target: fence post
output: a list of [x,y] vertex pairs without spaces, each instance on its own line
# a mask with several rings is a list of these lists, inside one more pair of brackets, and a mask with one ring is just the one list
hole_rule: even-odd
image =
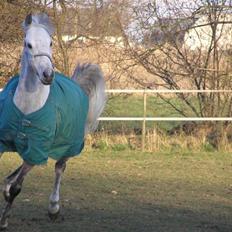
[[142,132],[142,149],[143,153],[145,151],[145,147],[146,133],[146,121],[147,105],[147,94],[144,89],[143,100],[144,100],[143,103],[144,108],[143,111],[143,117]]

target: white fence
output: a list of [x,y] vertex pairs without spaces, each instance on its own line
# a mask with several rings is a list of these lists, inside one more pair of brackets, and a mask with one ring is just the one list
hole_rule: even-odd
[[125,90],[116,89],[112,90],[106,90],[107,93],[130,93],[143,94],[144,109],[143,110],[143,117],[100,117],[99,120],[102,121],[142,121],[142,150],[143,152],[145,148],[146,126],[146,121],[232,121],[232,117],[146,117],[147,99],[147,94],[163,94],[184,93],[232,93],[232,90],[169,90],[165,89],[161,90],[129,90],[131,89]]
[[122,90],[118,89],[113,89],[111,90],[106,90],[107,93],[130,93],[143,94],[144,98],[144,117],[100,117],[99,120],[102,121],[154,121],[232,121],[232,117],[146,117],[146,100],[147,94],[163,94],[184,93],[232,93],[232,90],[169,90],[165,89],[159,90],[136,90],[126,89]]
[[[232,117],[146,117],[146,113],[145,111],[144,113],[144,117],[100,117],[99,120],[102,121],[153,121],[232,121]],[[184,93],[232,93],[232,90],[170,90],[166,89],[156,90],[141,90],[123,89],[125,90],[119,89],[109,89],[111,90],[106,90],[106,93],[129,93],[133,94],[134,93],[139,94],[143,94],[144,98],[144,110],[146,111],[146,98],[148,94],[163,94]],[[0,89],[1,93],[2,89]]]
[[[110,90],[106,90],[107,93],[117,94],[122,93],[130,93],[143,94],[144,103],[143,116],[144,117],[100,117],[99,120],[102,121],[142,121],[143,125],[142,126],[142,150],[144,150],[145,145],[146,125],[146,121],[232,121],[232,117],[146,117],[147,99],[147,95],[150,94],[163,94],[184,93],[232,93],[232,90],[169,90],[165,89],[159,90],[139,90],[123,89],[125,90],[117,89],[114,89]],[[0,89],[1,93],[2,89]]]

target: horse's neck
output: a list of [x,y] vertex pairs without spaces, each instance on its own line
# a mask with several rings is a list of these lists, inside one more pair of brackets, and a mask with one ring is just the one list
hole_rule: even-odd
[[49,95],[50,90],[50,86],[46,86],[42,84],[32,69],[26,65],[22,64],[22,66],[18,84],[13,99],[14,103],[20,111],[26,115],[36,111],[43,107],[45,104]]

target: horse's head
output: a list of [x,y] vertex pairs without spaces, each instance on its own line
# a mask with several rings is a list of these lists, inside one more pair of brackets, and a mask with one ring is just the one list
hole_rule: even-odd
[[53,27],[50,22],[48,16],[45,14],[39,14],[33,15],[29,14],[24,21],[23,26],[25,34],[24,45],[24,54],[23,58],[28,65],[34,70],[38,77],[41,82],[45,85],[51,85],[54,75],[54,69],[52,61],[52,40],[51,36],[53,32]]

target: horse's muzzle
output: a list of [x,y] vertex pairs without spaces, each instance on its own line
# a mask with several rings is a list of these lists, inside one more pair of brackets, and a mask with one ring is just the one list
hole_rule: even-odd
[[51,85],[54,78],[54,71],[50,69],[46,69],[45,71],[44,69],[42,80],[41,78],[41,82],[45,85]]
[[51,58],[50,54],[46,53],[39,53],[32,56],[34,57],[34,58],[43,56],[48,58],[50,60],[52,67],[52,69],[50,68],[45,69],[42,74],[42,78],[40,79],[43,84],[46,85],[51,85],[54,78],[54,66],[52,62],[52,58]]

